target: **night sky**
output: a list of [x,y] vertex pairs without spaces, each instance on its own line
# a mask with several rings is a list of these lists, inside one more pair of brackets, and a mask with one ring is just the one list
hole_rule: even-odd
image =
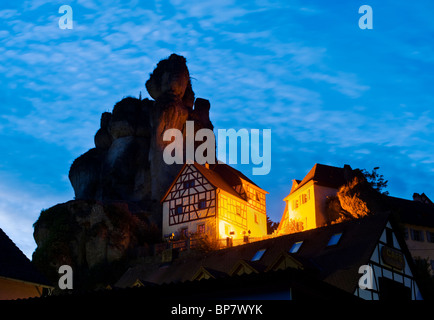
[[[211,100],[210,116],[215,129],[271,129],[272,158],[270,174],[252,177],[252,164],[235,166],[268,192],[267,211],[272,220],[279,221],[284,209],[283,199],[290,191],[292,179],[302,179],[315,163],[369,169],[378,166],[386,179],[390,195],[410,199],[414,192],[425,193],[434,200],[434,116],[432,108],[434,100],[434,2],[429,0],[409,1],[300,1],[279,0],[236,1],[230,0],[208,1],[37,1],[1,1],[0,13],[0,226],[29,258],[36,247],[33,237],[33,225],[42,209],[73,199],[73,190],[68,179],[68,171],[73,160],[91,148],[102,112],[111,111],[115,103],[128,96],[150,98],[144,85],[158,61],[174,53],[186,56],[195,96]],[[69,4],[73,10],[73,29],[59,29],[59,6]],[[369,4],[373,10],[373,29],[359,29],[359,6]]]

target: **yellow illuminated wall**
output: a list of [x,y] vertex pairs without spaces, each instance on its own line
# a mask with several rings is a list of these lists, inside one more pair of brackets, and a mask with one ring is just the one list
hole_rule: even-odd
[[36,297],[40,297],[42,293],[43,288],[37,285],[16,280],[5,278],[0,278],[0,300],[6,300],[23,299]]
[[[218,212],[217,216],[218,222],[218,233],[220,239],[225,239],[228,237],[235,239],[242,239],[248,235],[251,237],[261,237],[267,235],[266,217],[266,213],[250,203],[242,200],[227,193],[222,190],[218,194]],[[262,194],[257,196],[262,200]],[[263,195],[263,199],[265,203],[265,195]],[[257,199],[255,194],[254,200]],[[248,232],[250,229],[250,235]]]
[[306,184],[289,195],[284,199],[287,203],[288,217],[290,224],[294,231],[298,231],[316,228],[315,207],[313,181],[311,181]]
[[247,211],[246,204],[238,200],[234,197],[228,194],[221,190],[218,194],[218,224],[219,230],[218,234],[220,239],[224,239],[228,237],[232,237],[234,239],[241,239],[247,230]]
[[242,179],[239,185],[233,186],[234,190],[238,195],[212,185],[208,181],[194,166],[186,166],[168,192],[162,203],[162,228],[164,238],[168,238],[173,234],[176,238],[185,233],[190,234],[205,234],[211,239],[225,240],[229,238],[236,240],[244,240],[244,235],[253,238],[259,238],[267,235],[266,207],[266,191]]
[[328,222],[328,219],[326,211],[326,202],[328,196],[336,195],[338,189],[330,188],[318,185],[313,181],[310,181],[293,192],[284,199],[287,203],[288,217],[290,227],[293,232],[311,229],[323,226]]

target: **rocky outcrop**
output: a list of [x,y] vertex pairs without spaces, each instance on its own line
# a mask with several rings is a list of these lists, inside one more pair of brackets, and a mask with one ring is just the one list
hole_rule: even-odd
[[76,199],[107,201],[105,200],[131,201],[139,203],[144,209],[150,210],[153,222],[160,224],[160,212],[159,201],[180,169],[180,165],[166,165],[163,160],[163,149],[171,142],[163,141],[163,134],[168,129],[175,128],[185,132],[185,122],[192,119],[195,123],[195,129],[207,128],[214,129],[209,117],[210,104],[208,100],[198,98],[195,102],[185,58],[177,55],[173,54],[167,59],[160,61],[146,83],[146,87],[153,100],[128,97],[118,102],[111,113],[106,112],[101,115],[100,127],[95,134],[95,147],[76,159],[70,169],[69,178],[74,190]]
[[[165,130],[174,128],[182,131],[185,138],[186,120],[194,120],[195,130],[205,128],[214,129],[209,117],[210,102],[202,98],[195,99],[185,58],[173,53],[169,58],[159,62],[146,84],[149,95],[155,100],[127,97],[115,104],[112,112],[105,112],[101,115],[100,126],[94,137],[94,147],[73,161],[69,173],[69,178],[75,194],[75,200],[55,206],[43,212],[35,224],[34,237],[38,246],[33,257],[35,263],[44,269],[54,271],[53,267],[68,264],[77,268],[80,275],[84,274],[102,265],[112,264],[117,260],[138,258],[131,252],[161,238],[161,231],[155,240],[155,232],[161,225],[161,207],[160,200],[181,168],[181,164],[167,165],[163,159],[164,148],[171,142],[162,140]],[[152,237],[145,236],[151,231]]]
[[160,236],[159,229],[147,219],[147,214],[134,204],[111,202],[113,203],[102,203],[94,201],[74,200],[66,203],[56,205],[42,212],[35,224],[34,238],[38,246],[33,256],[34,263],[54,281],[58,276],[55,271],[62,265],[66,264],[72,267],[77,278],[76,285],[83,288],[83,283],[89,283],[87,277],[90,271],[99,268],[105,268],[107,273],[113,272],[111,264],[115,262],[125,262],[132,259],[136,259],[139,255],[149,251],[149,245],[159,240]]
[[172,54],[168,59],[160,61],[157,65],[157,67],[151,75],[149,80],[146,83],[146,87],[149,94],[153,99],[157,100],[164,95],[169,95],[175,98],[181,99],[183,105],[189,108],[193,108],[194,98],[194,93],[191,86],[191,83],[188,69],[186,65],[186,61],[184,57],[178,55]]
[[336,195],[329,197],[326,204],[326,208],[329,220],[332,223],[337,223],[348,220],[357,219],[380,212],[387,211],[388,209],[384,202],[384,197],[379,191],[375,190],[359,170],[354,170],[349,181],[340,187]]

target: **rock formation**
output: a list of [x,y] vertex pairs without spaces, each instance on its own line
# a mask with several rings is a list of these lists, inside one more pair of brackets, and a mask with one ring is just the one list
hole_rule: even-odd
[[374,189],[359,169],[355,169],[351,175],[351,179],[345,184],[340,187],[336,196],[329,196],[326,206],[328,216],[331,223],[338,223],[346,220],[357,219],[387,210],[387,208],[384,203],[383,196],[380,192]]
[[95,133],[95,148],[91,149],[74,161],[70,169],[69,178],[74,189],[76,199],[87,200],[114,200],[131,201],[140,204],[143,208],[152,211],[153,222],[160,224],[158,202],[180,169],[180,165],[165,165],[162,155],[164,148],[170,143],[162,139],[164,133],[167,129],[175,128],[185,132],[185,121],[194,119],[196,130],[203,128],[213,129],[209,116],[210,105],[207,100],[199,98],[194,102],[194,93],[191,86],[189,73],[184,57],[173,54],[168,59],[160,61],[146,83],[146,87],[150,95],[154,100],[141,100],[129,97],[122,100],[114,106],[112,113],[104,112],[101,117],[100,129]]
[[[34,237],[38,246],[34,254],[34,259],[39,266],[55,267],[65,263],[70,264],[81,270],[118,261],[134,249],[144,245],[143,241],[159,241],[155,237],[147,238],[143,234],[161,226],[161,210],[160,199],[183,165],[167,165],[163,160],[163,149],[171,142],[163,141],[163,134],[168,129],[175,128],[180,130],[185,134],[185,122],[193,119],[196,131],[202,128],[214,129],[209,117],[210,102],[200,98],[195,99],[185,58],[174,53],[168,58],[159,62],[146,83],[146,88],[149,94],[154,100],[127,97],[116,103],[112,112],[104,112],[101,116],[100,127],[97,131],[94,138],[95,147],[74,160],[69,171],[69,178],[75,194],[75,200],[54,207],[42,212],[40,217],[35,224]],[[117,224],[113,224],[113,206],[123,208],[116,218],[122,221]],[[55,236],[60,227],[67,236],[59,237]],[[63,214],[66,218],[60,219]]]

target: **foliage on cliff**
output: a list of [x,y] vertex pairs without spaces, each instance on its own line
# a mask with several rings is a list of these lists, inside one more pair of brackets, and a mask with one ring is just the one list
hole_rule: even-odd
[[382,175],[379,175],[377,171],[380,168],[376,167],[371,173],[364,169],[357,169],[353,170],[353,178],[347,183],[341,186],[338,191],[336,196],[332,196],[327,199],[326,206],[328,215],[331,223],[338,223],[347,220],[360,218],[385,210],[383,196],[389,194],[382,190],[387,186],[387,182]]

